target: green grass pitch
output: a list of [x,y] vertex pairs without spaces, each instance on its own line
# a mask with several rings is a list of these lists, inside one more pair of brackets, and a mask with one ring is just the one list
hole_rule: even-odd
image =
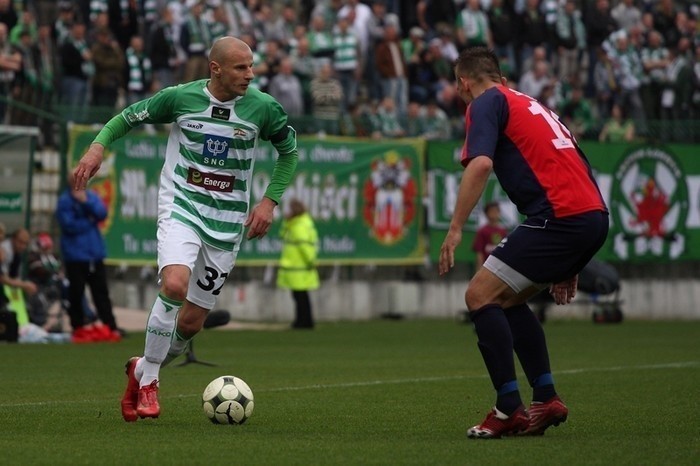
[[[143,351],[143,334],[132,334],[120,344],[66,345],[0,345],[0,464],[95,465],[332,465],[336,464],[427,465],[666,465],[698,464],[700,460],[700,419],[698,401],[700,382],[700,322],[625,322],[619,325],[596,325],[590,322],[552,321],[545,324],[557,388],[570,409],[569,421],[539,437],[478,441],[465,438],[467,429],[482,419],[495,400],[470,326],[450,320],[411,320],[320,324],[315,331],[205,331],[196,338],[195,353],[200,360],[214,362],[217,368],[191,364],[181,367],[169,366],[161,371],[161,418],[127,424],[120,417],[119,402],[125,383],[123,365],[128,358]],[[229,373],[245,379],[255,394],[256,409],[251,418],[242,426],[214,425],[205,418],[200,405],[201,392],[210,380]],[[519,372],[522,396],[529,401],[530,390]]]

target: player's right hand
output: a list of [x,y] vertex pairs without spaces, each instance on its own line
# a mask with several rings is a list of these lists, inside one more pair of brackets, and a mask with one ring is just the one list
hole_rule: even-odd
[[449,271],[454,265],[454,253],[462,238],[462,233],[461,229],[450,229],[448,232],[440,250],[439,265],[439,274],[443,275]]
[[100,167],[103,160],[104,147],[100,144],[92,144],[80,160],[73,173],[75,184],[74,189],[78,190],[82,190],[86,189],[88,181],[96,174]]

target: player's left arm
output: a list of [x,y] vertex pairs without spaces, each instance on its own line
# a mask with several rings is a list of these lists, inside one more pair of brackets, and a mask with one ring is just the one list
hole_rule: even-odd
[[285,190],[291,182],[295,172],[298,160],[296,133],[294,129],[287,124],[287,115],[277,102],[273,100],[273,104],[269,108],[273,117],[270,134],[262,134],[263,139],[269,139],[278,154],[273,170],[270,182],[261,201],[253,209],[245,224],[248,229],[247,239],[264,237],[272,223],[274,209],[279,203]]

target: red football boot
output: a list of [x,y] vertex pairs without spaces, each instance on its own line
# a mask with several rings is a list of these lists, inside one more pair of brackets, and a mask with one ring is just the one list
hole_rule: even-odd
[[475,439],[498,439],[505,435],[512,435],[527,429],[529,425],[528,415],[523,406],[520,406],[516,411],[509,416],[506,416],[494,408],[487,416],[485,420],[479,425],[473,427],[468,430],[468,437]]
[[136,364],[140,358],[138,357],[132,357],[127,362],[125,366],[125,370],[128,380],[126,389],[121,402],[122,416],[126,422],[134,422],[138,419],[137,408],[139,389],[139,382],[135,376],[135,370]]
[[528,410],[530,421],[528,428],[522,433],[525,435],[543,435],[546,429],[552,426],[557,426],[566,421],[568,414],[568,409],[558,396],[555,396],[546,402],[533,402],[530,406]]
[[157,418],[160,413],[160,409],[158,399],[158,380],[154,380],[151,384],[139,388],[138,393],[138,401],[136,410],[139,417],[144,418],[148,417],[153,418]]

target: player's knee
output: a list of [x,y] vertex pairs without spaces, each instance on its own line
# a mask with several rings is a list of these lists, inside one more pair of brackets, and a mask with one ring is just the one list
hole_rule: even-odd
[[485,305],[490,303],[489,302],[480,286],[475,284],[468,287],[465,293],[465,303],[469,311],[473,312],[479,309]]
[[186,298],[189,280],[189,278],[175,275],[171,275],[162,280],[161,289],[162,294],[173,300],[182,301]]

